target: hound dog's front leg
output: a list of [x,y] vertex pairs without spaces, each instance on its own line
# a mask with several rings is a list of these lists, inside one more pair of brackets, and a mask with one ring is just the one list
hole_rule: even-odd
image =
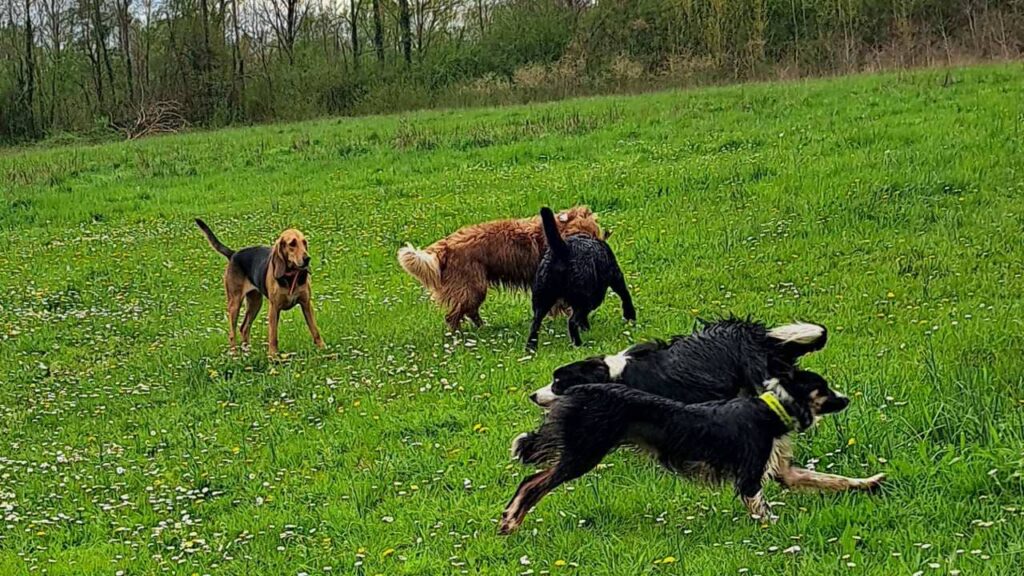
[[281,309],[274,300],[269,298],[268,323],[268,353],[270,357],[274,357],[278,356],[278,330],[279,318]]
[[306,322],[313,339],[315,345],[319,348],[324,348],[324,342],[320,334],[316,323],[310,295],[306,294],[299,302]]

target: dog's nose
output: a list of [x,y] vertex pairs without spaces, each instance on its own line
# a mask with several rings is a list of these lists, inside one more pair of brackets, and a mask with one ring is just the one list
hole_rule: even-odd
[[306,255],[303,259],[303,264],[304,266],[308,265],[311,259],[310,256]]
[[846,397],[837,395],[827,400],[824,405],[821,412],[824,413],[835,413],[843,410],[849,405],[849,399]]
[[537,398],[537,393],[535,392],[529,396],[529,398],[533,403],[538,404],[539,404]]

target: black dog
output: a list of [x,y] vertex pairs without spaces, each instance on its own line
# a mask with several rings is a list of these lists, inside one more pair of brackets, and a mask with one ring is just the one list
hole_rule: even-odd
[[[656,341],[636,345],[616,355],[593,357],[558,368],[554,373],[552,383],[529,396],[539,406],[549,407],[578,386],[589,384],[604,386],[620,385],[686,404],[692,404],[755,397],[764,391],[768,383],[775,381],[790,382],[799,372],[798,364],[800,357],[825,347],[828,332],[824,326],[806,323],[784,325],[769,329],[763,324],[747,320],[730,319],[709,323],[691,335],[675,337],[670,342]],[[861,479],[824,474],[791,465],[792,453],[789,439],[784,437],[774,444],[772,476],[786,487],[837,491],[876,487],[883,476]]]
[[534,316],[527,344],[528,351],[536,349],[539,330],[543,319],[555,304],[562,300],[573,309],[568,321],[569,334],[574,345],[579,346],[583,343],[579,334],[580,329],[589,329],[589,314],[602,304],[609,286],[622,300],[624,319],[635,322],[636,314],[622,272],[609,245],[605,241],[584,235],[574,235],[564,239],[560,235],[552,211],[545,207],[540,212],[548,247],[540,263],[534,281],[532,295],[532,304]]
[[[502,515],[499,532],[507,535],[519,527],[529,509],[558,485],[581,476],[595,467],[610,452],[623,443],[635,444],[653,454],[664,467],[683,475],[695,475],[714,480],[731,479],[748,512],[756,519],[774,520],[760,490],[764,478],[786,474],[786,462],[778,459],[778,445],[791,431],[808,429],[820,415],[843,410],[849,401],[832,391],[822,377],[812,372],[796,370],[791,376],[767,383],[769,390],[760,397],[742,398],[699,404],[686,404],[623,386],[606,384],[574,386],[555,400],[541,427],[535,432],[522,435],[512,443],[513,456],[526,464],[548,463],[552,466],[524,479]],[[862,480],[842,479],[847,487],[870,489],[881,483],[882,475]]]
[[828,340],[825,326],[803,323],[785,325],[769,329],[761,323],[735,318],[708,323],[691,335],[674,337],[668,342],[658,340],[635,345],[615,355],[592,357],[563,366],[554,371],[552,384],[535,392],[530,398],[543,407],[573,386],[592,383],[618,383],[686,403],[697,403],[759,394],[765,381],[792,375],[801,356],[822,349]]

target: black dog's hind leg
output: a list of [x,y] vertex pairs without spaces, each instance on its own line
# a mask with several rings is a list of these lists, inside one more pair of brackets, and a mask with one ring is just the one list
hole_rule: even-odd
[[613,442],[599,448],[595,446],[585,451],[566,449],[555,466],[532,475],[523,480],[503,513],[499,527],[499,534],[506,535],[514,531],[520,526],[528,511],[552,490],[561,484],[579,477],[593,469],[614,446]]
[[582,345],[582,340],[580,336],[580,329],[581,323],[586,324],[589,322],[587,318],[589,313],[576,306],[573,306],[573,312],[568,321],[568,332],[574,346],[578,347]]
[[580,317],[578,321],[579,323],[579,327],[584,331],[590,331],[591,327],[589,320],[589,315],[585,314]]
[[526,347],[528,351],[536,350],[538,341],[538,335],[543,320],[555,303],[555,299],[548,296],[543,290],[539,290],[535,287],[532,298],[533,312],[533,319]]
[[625,320],[633,322],[636,320],[636,312],[627,286],[623,275],[616,263],[616,268],[611,279],[610,287],[620,298],[622,303],[623,317]]

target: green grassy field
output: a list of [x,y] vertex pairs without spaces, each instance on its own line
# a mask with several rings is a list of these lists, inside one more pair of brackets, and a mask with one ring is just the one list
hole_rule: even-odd
[[[14,151],[0,156],[3,243],[0,258],[0,573],[9,574],[763,574],[1016,574],[1024,568],[1024,279],[1024,67],[1016,65],[942,71],[592,99],[518,108],[423,113],[227,130],[84,148]],[[798,461],[850,476],[885,471],[890,479],[882,494],[817,495],[766,488],[781,521],[767,528],[750,521],[730,489],[677,480],[637,453],[620,450],[597,471],[548,496],[513,537],[496,536],[496,519],[527,469],[509,463],[508,441],[540,420],[527,398],[562,363],[650,338],[689,332],[696,319],[732,313],[778,322],[804,319],[828,324],[830,346],[805,361],[853,398],[850,408],[796,439]],[[639,324],[624,325],[614,296],[596,313],[583,350],[570,347],[563,319],[546,322],[537,358],[523,358],[530,306],[524,294],[492,292],[482,310],[487,326],[445,336],[442,314],[394,261],[395,250],[407,240],[422,246],[467,223],[585,202],[601,213],[638,305]],[[280,364],[267,362],[265,310],[256,325],[252,353],[228,356],[221,276],[224,263],[190,222],[199,215],[232,247],[269,242],[286,226],[304,229],[314,257],[314,295],[327,350],[315,350],[297,309],[283,315]]]

